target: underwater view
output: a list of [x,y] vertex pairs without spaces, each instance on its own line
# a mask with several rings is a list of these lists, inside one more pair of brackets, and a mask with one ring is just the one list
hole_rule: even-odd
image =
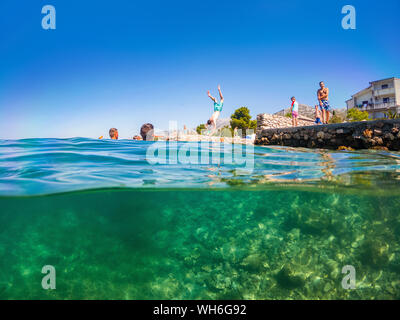
[[[198,161],[178,161],[174,163],[149,163],[147,151],[157,142],[99,140],[75,138],[71,139],[44,139],[0,140],[0,299],[400,299],[400,153],[383,151],[334,151],[279,147],[243,147],[242,151],[251,162],[251,166],[239,165],[225,161],[205,163]],[[175,142],[160,144],[168,156],[179,150],[185,155],[189,145],[200,150],[195,157],[210,156],[224,149],[223,160],[235,147],[229,144]],[[45,265],[55,266],[57,285],[56,290],[42,290],[42,270]],[[344,289],[342,268],[347,265],[354,266],[356,273],[356,289]]]

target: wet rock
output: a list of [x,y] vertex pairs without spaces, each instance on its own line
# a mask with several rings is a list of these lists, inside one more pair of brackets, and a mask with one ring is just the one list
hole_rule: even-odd
[[343,146],[339,146],[337,150],[340,151],[344,151],[342,150],[349,151],[354,151],[354,149],[350,147]]
[[268,265],[266,262],[264,257],[260,254],[251,254],[244,259],[241,264],[242,266],[250,271],[259,272],[264,271]]
[[376,150],[388,151],[390,150],[386,147],[382,146],[374,146],[369,149]]
[[231,289],[219,294],[218,294],[216,299],[219,300],[241,300],[243,299],[243,295],[241,293],[238,289]]
[[360,249],[361,254],[360,255],[360,259],[364,264],[369,265],[376,268],[382,268],[389,263],[389,258],[389,251],[388,253],[389,246],[386,242],[378,238],[373,240],[368,240],[364,242]]
[[371,140],[373,140],[373,144],[376,145],[383,145],[383,139],[379,137],[375,137]]
[[332,290],[332,286],[330,282],[327,282],[324,287],[324,289],[323,289],[325,293],[326,293]]
[[[400,274],[400,253],[397,253],[392,256],[394,257],[390,257],[390,261],[389,268],[392,272],[396,272],[396,273]],[[400,288],[400,284],[399,282],[399,286]]]
[[363,136],[367,138],[371,138],[372,136],[372,132],[373,134],[372,130],[368,129],[365,129],[363,132]]
[[293,271],[291,267],[287,266],[284,266],[278,273],[276,276],[277,284],[283,288],[291,290],[294,289],[304,287],[305,283],[305,278],[301,274],[297,274]]
[[[290,119],[288,118],[284,120],[288,122],[288,128],[272,129],[276,127],[271,121],[267,115],[262,115],[258,118],[256,144],[277,145],[299,147],[336,149],[341,145],[355,149],[367,149],[376,146],[382,146],[395,151],[400,151],[400,120],[367,121],[363,122],[318,126],[310,126],[291,128]],[[267,138],[267,140],[260,140],[260,138]]]
[[395,139],[393,138],[395,138],[393,134],[389,133],[388,132],[385,136],[385,138],[391,140],[391,141]]
[[383,121],[380,121],[376,123],[376,125],[378,128],[382,128],[384,125]]

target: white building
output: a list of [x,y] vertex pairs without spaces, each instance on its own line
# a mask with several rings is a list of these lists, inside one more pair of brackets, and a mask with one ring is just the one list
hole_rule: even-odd
[[347,110],[356,107],[363,111],[368,111],[372,119],[380,118],[384,118],[385,116],[384,112],[391,110],[400,113],[400,79],[392,77],[392,78],[385,79],[371,82],[369,87],[353,95],[352,98],[346,101],[347,106]]

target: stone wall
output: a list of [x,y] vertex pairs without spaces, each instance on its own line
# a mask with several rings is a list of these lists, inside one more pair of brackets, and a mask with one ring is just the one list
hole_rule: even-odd
[[337,149],[342,146],[356,149],[367,149],[371,148],[378,149],[384,149],[400,151],[400,119],[397,120],[383,120],[369,121],[323,125],[316,125],[308,126],[272,129],[265,128],[260,120],[257,124],[257,132],[255,144],[262,145],[277,145],[297,147]]
[[[282,128],[291,127],[292,125],[292,118],[277,115],[265,114],[259,114],[257,117],[257,130],[259,129],[278,128]],[[306,117],[300,117],[299,116],[298,121],[299,126],[303,126],[310,125],[314,123],[314,120],[305,118]]]
[[[315,116],[315,108],[307,105],[301,104],[299,102],[299,115],[302,116],[313,119]],[[288,113],[291,112],[291,108],[290,107],[283,109],[273,114],[275,115],[284,116]]]

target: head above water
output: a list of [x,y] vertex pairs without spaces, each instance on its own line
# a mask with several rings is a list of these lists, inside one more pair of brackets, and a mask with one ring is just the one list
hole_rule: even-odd
[[109,131],[109,135],[111,139],[119,140],[118,139],[118,130],[115,128],[111,128]]
[[154,139],[154,127],[151,123],[147,123],[143,125],[142,126],[140,130],[140,134],[143,140],[146,141],[153,141]]

